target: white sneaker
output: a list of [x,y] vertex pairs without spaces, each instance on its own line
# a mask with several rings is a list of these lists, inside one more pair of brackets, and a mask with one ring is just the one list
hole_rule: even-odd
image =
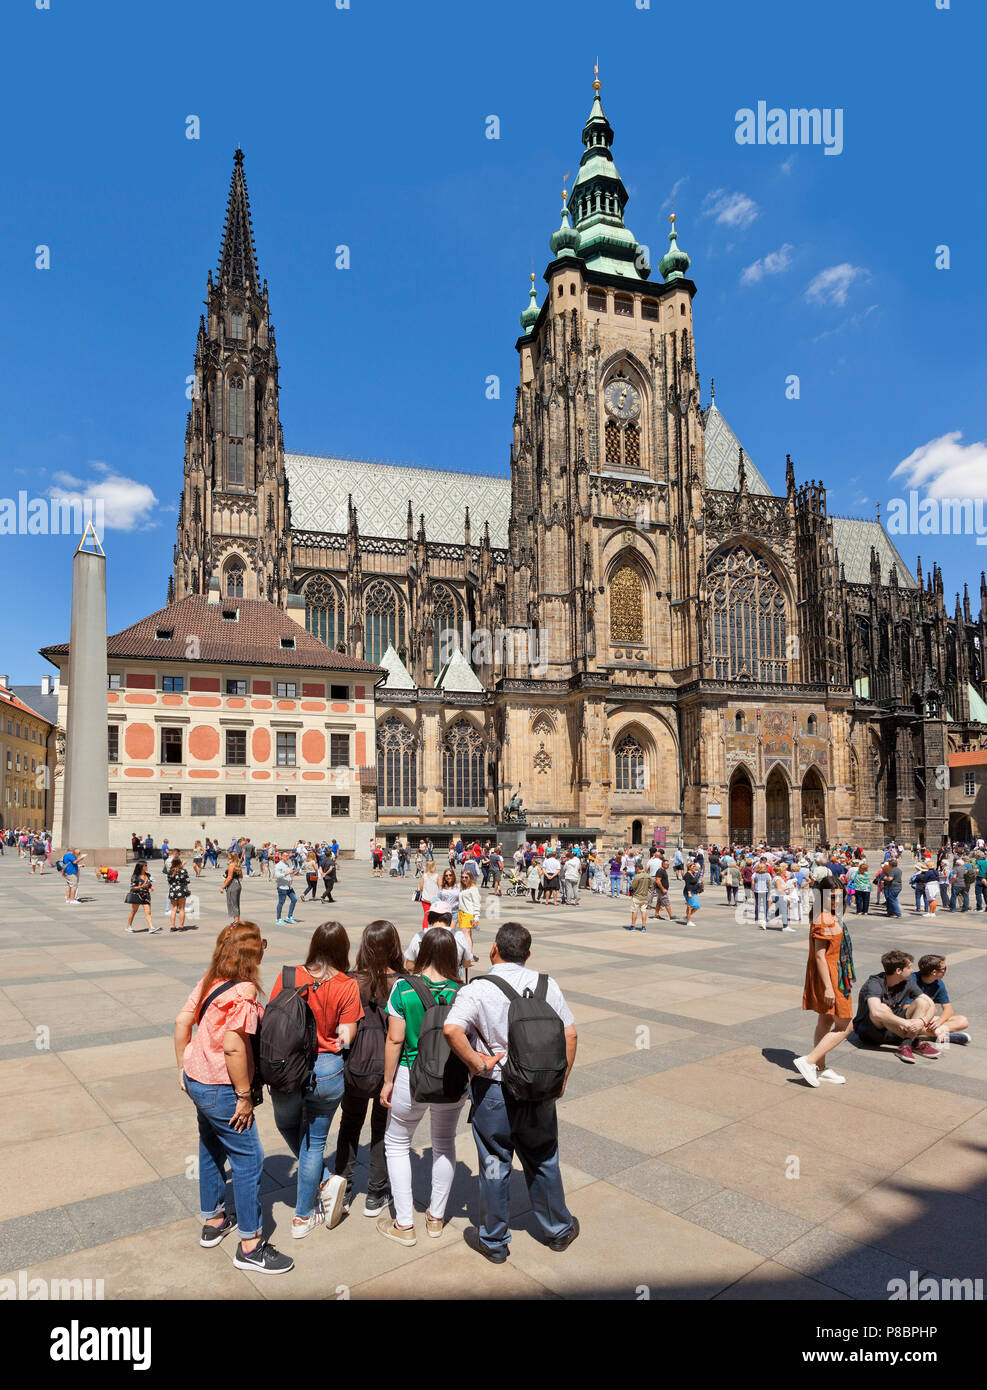
[[292,1238],[299,1239],[305,1238],[317,1225],[322,1223],[323,1217],[320,1212],[313,1212],[313,1214],[303,1222],[299,1223],[295,1218],[292,1219],[291,1230]]
[[808,1084],[813,1087],[818,1087],[820,1083],[818,1075],[818,1070],[817,1066],[808,1062],[806,1056],[794,1058],[793,1064]]
[[126,931],[129,933],[134,933],[135,928],[131,925],[126,926]]
[[322,1204],[325,1222],[327,1229],[332,1229],[337,1226],[343,1215],[343,1200],[345,1196],[346,1186],[345,1178],[341,1175],[332,1175],[320,1188],[320,1197]]
[[846,1080],[845,1076],[839,1074],[829,1067],[818,1073],[819,1079],[835,1084],[844,1084]]
[[147,934],[153,934],[162,930],[160,926],[156,927],[150,927]]
[[796,930],[792,925],[787,925],[782,928],[782,931],[790,932],[794,932]]

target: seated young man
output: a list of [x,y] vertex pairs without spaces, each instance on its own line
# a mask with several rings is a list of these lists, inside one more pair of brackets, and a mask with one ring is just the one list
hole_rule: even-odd
[[857,1010],[854,1020],[854,1029],[859,1039],[866,1045],[896,1044],[896,1054],[902,1062],[915,1063],[915,1053],[929,1059],[939,1057],[938,1050],[925,1041],[918,1041],[921,1035],[929,1033],[936,1008],[932,1000],[911,978],[912,958],[901,950],[892,950],[881,956],[882,972],[870,976],[859,989]]
[[932,1001],[938,1012],[932,1020],[928,1030],[938,1043],[952,1043],[967,1044],[970,1040],[967,1018],[955,1014],[945,987],[944,978],[947,969],[945,957],[935,954],[927,954],[919,959],[918,970],[911,975],[911,979]]

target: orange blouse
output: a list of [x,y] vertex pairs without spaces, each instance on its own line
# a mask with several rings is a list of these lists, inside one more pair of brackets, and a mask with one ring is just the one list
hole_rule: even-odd
[[[232,1085],[223,1048],[226,1031],[237,1031],[246,1034],[256,1034],[264,1009],[258,999],[249,997],[241,984],[236,984],[209,1005],[183,1054],[183,1068],[188,1077],[203,1084],[218,1085]],[[197,983],[182,1010],[196,1016],[200,1004],[223,980],[210,981],[209,987],[203,996],[203,980]],[[253,1048],[246,1047],[248,1075],[253,1076]]]
[[[842,994],[839,988],[839,958],[843,933],[842,923],[828,911],[823,911],[810,928],[809,950],[802,1006],[803,1010],[824,1014],[834,1013],[837,1018],[848,1018],[852,1016],[852,999]],[[835,1006],[832,1010],[825,1004],[823,987],[816,962],[817,949],[822,942],[826,944],[826,956],[825,961],[835,999]]]

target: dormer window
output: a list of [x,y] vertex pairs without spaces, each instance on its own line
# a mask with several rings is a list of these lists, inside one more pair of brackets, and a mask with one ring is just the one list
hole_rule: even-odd
[[280,642],[281,648],[287,650],[294,650],[296,645],[294,637],[281,637]]
[[239,610],[236,608],[224,608],[221,615],[223,620],[233,622],[237,622],[239,618]]
[[174,628],[157,628],[155,634],[155,639],[165,641],[173,639],[174,633]]

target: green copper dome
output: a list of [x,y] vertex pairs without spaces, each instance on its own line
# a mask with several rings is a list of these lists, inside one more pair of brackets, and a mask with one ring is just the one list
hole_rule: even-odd
[[578,237],[577,254],[591,270],[636,280],[646,279],[650,273],[642,247],[623,220],[628,196],[614,163],[611,147],[614,133],[604,113],[600,98],[601,85],[597,74],[594,80],[592,108],[582,134],[584,149],[568,205]]
[[550,236],[550,247],[555,257],[572,256],[576,254],[580,239],[578,233],[570,224],[568,211],[565,200],[565,192],[563,192],[562,217],[560,227]]
[[531,282],[529,303],[520,315],[520,322],[525,335],[529,334],[537,321],[540,312],[536,301],[535,276],[532,271],[530,278]]
[[671,229],[669,235],[669,249],[659,262],[659,269],[666,283],[683,279],[690,266],[690,258],[686,252],[677,246],[677,232],[675,228],[675,213],[670,215]]

